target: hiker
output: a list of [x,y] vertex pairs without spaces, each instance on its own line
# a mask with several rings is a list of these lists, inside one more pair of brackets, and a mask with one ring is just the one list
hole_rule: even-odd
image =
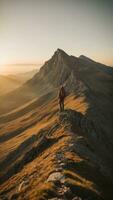
[[65,90],[63,86],[62,85],[59,91],[59,104],[61,113],[63,110],[64,112],[64,100],[66,96],[66,94]]

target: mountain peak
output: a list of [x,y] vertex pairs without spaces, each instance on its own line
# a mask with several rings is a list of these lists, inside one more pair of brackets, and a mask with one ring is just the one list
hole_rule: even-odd
[[58,48],[56,51],[60,53],[65,53],[62,49]]
[[58,48],[55,52],[54,54],[57,55],[64,55],[68,56],[68,54],[64,51],[62,49]]

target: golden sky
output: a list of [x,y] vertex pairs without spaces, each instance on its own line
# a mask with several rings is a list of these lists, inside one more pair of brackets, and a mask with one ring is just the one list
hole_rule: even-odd
[[70,55],[78,56],[82,54],[87,56],[99,62],[109,65],[113,65],[113,22],[112,24],[113,14],[112,10],[113,6],[113,1],[109,0],[105,1],[105,0],[65,0],[0,0],[0,22],[1,26],[0,31],[0,69],[2,70],[4,65],[11,64],[39,64],[49,59],[57,48],[63,49],[65,51]]

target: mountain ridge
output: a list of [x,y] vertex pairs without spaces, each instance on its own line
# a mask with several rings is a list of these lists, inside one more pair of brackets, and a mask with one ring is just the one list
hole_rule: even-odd
[[[102,65],[94,62],[93,63],[67,54],[61,50],[57,50],[48,62],[47,60],[38,73],[36,73],[32,79],[28,81],[20,88],[2,100],[0,100],[0,107],[3,102],[5,109],[0,117],[0,165],[2,166],[0,170],[0,198],[10,200],[19,200],[23,199],[28,200],[45,200],[49,199],[62,200],[75,200],[76,198],[96,200],[113,200],[113,166],[112,162],[113,146],[113,136],[112,132],[113,128],[112,120],[113,116],[113,95],[112,90],[113,76],[111,72]],[[67,94],[65,101],[65,108],[64,112],[59,113],[58,96],[59,87],[62,83],[65,87]],[[33,93],[31,97],[31,92]]]

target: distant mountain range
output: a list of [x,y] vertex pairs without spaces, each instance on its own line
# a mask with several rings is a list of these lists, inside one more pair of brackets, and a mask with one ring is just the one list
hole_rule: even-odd
[[5,94],[10,92],[18,88],[19,87],[28,80],[33,77],[33,75],[37,73],[38,70],[34,70],[24,73],[20,73],[12,75],[13,74],[7,75],[0,75],[0,85],[3,87],[0,87],[0,96],[5,95]]

